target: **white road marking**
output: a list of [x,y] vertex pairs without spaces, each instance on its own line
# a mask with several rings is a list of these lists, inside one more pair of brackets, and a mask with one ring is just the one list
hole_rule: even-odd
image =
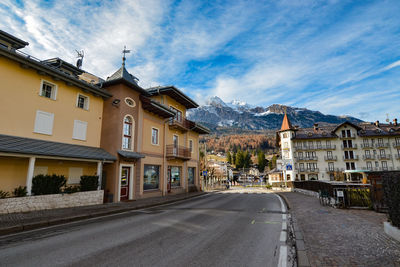
[[282,214],[282,220],[285,221],[287,220],[287,215],[286,214]]
[[282,242],[286,242],[286,232],[285,231],[281,231],[280,237],[280,241]]
[[287,223],[286,222],[282,222],[282,230],[287,230]]
[[285,245],[281,246],[280,247],[279,258],[278,267],[286,267],[287,265],[287,246]]

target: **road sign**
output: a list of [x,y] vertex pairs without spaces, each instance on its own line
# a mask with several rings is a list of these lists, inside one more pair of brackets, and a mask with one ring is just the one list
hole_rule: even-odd
[[337,197],[344,197],[343,191],[339,190],[337,192]]
[[207,171],[203,171],[203,176],[207,176]]

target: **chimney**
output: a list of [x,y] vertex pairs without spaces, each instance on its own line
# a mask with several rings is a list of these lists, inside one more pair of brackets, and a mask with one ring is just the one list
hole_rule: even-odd
[[375,123],[375,126],[379,127],[379,121],[378,119]]
[[318,127],[318,123],[314,123],[314,132],[317,132],[319,128]]
[[395,118],[394,120],[393,118],[393,122],[394,126],[397,126],[398,125],[397,118]]

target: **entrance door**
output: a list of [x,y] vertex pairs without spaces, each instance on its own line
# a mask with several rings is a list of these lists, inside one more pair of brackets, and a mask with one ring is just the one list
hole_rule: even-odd
[[121,171],[120,180],[120,201],[128,200],[129,198],[129,183],[131,168],[129,167],[122,167]]

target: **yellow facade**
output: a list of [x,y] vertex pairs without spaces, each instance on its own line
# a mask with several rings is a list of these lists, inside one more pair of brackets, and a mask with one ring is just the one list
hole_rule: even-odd
[[28,162],[29,162],[28,158],[6,157],[0,157],[0,190],[8,192],[12,192],[16,187],[21,186],[25,186],[28,166]]
[[[0,56],[0,79],[1,83],[0,88],[2,95],[0,99],[0,118],[0,133],[3,134],[65,143],[99,147],[103,105],[103,98],[95,96],[89,93],[85,93],[80,89],[74,86],[68,86],[65,82],[57,81],[46,75],[42,75],[32,69],[24,69],[17,63]],[[53,130],[52,135],[40,134],[34,132],[36,113],[38,110],[54,114]],[[40,96],[41,84],[42,80],[44,80],[57,85],[57,91],[56,100]],[[78,140],[72,138],[74,124],[74,120],[79,120],[87,123],[86,141]],[[89,97],[89,111],[76,107],[78,93]],[[3,115],[10,114],[10,116]]]
[[[163,119],[144,111],[143,117],[142,138],[142,151],[143,153],[147,153],[163,155],[164,139],[164,124],[165,124]],[[152,144],[152,128],[158,129],[158,144]]]

